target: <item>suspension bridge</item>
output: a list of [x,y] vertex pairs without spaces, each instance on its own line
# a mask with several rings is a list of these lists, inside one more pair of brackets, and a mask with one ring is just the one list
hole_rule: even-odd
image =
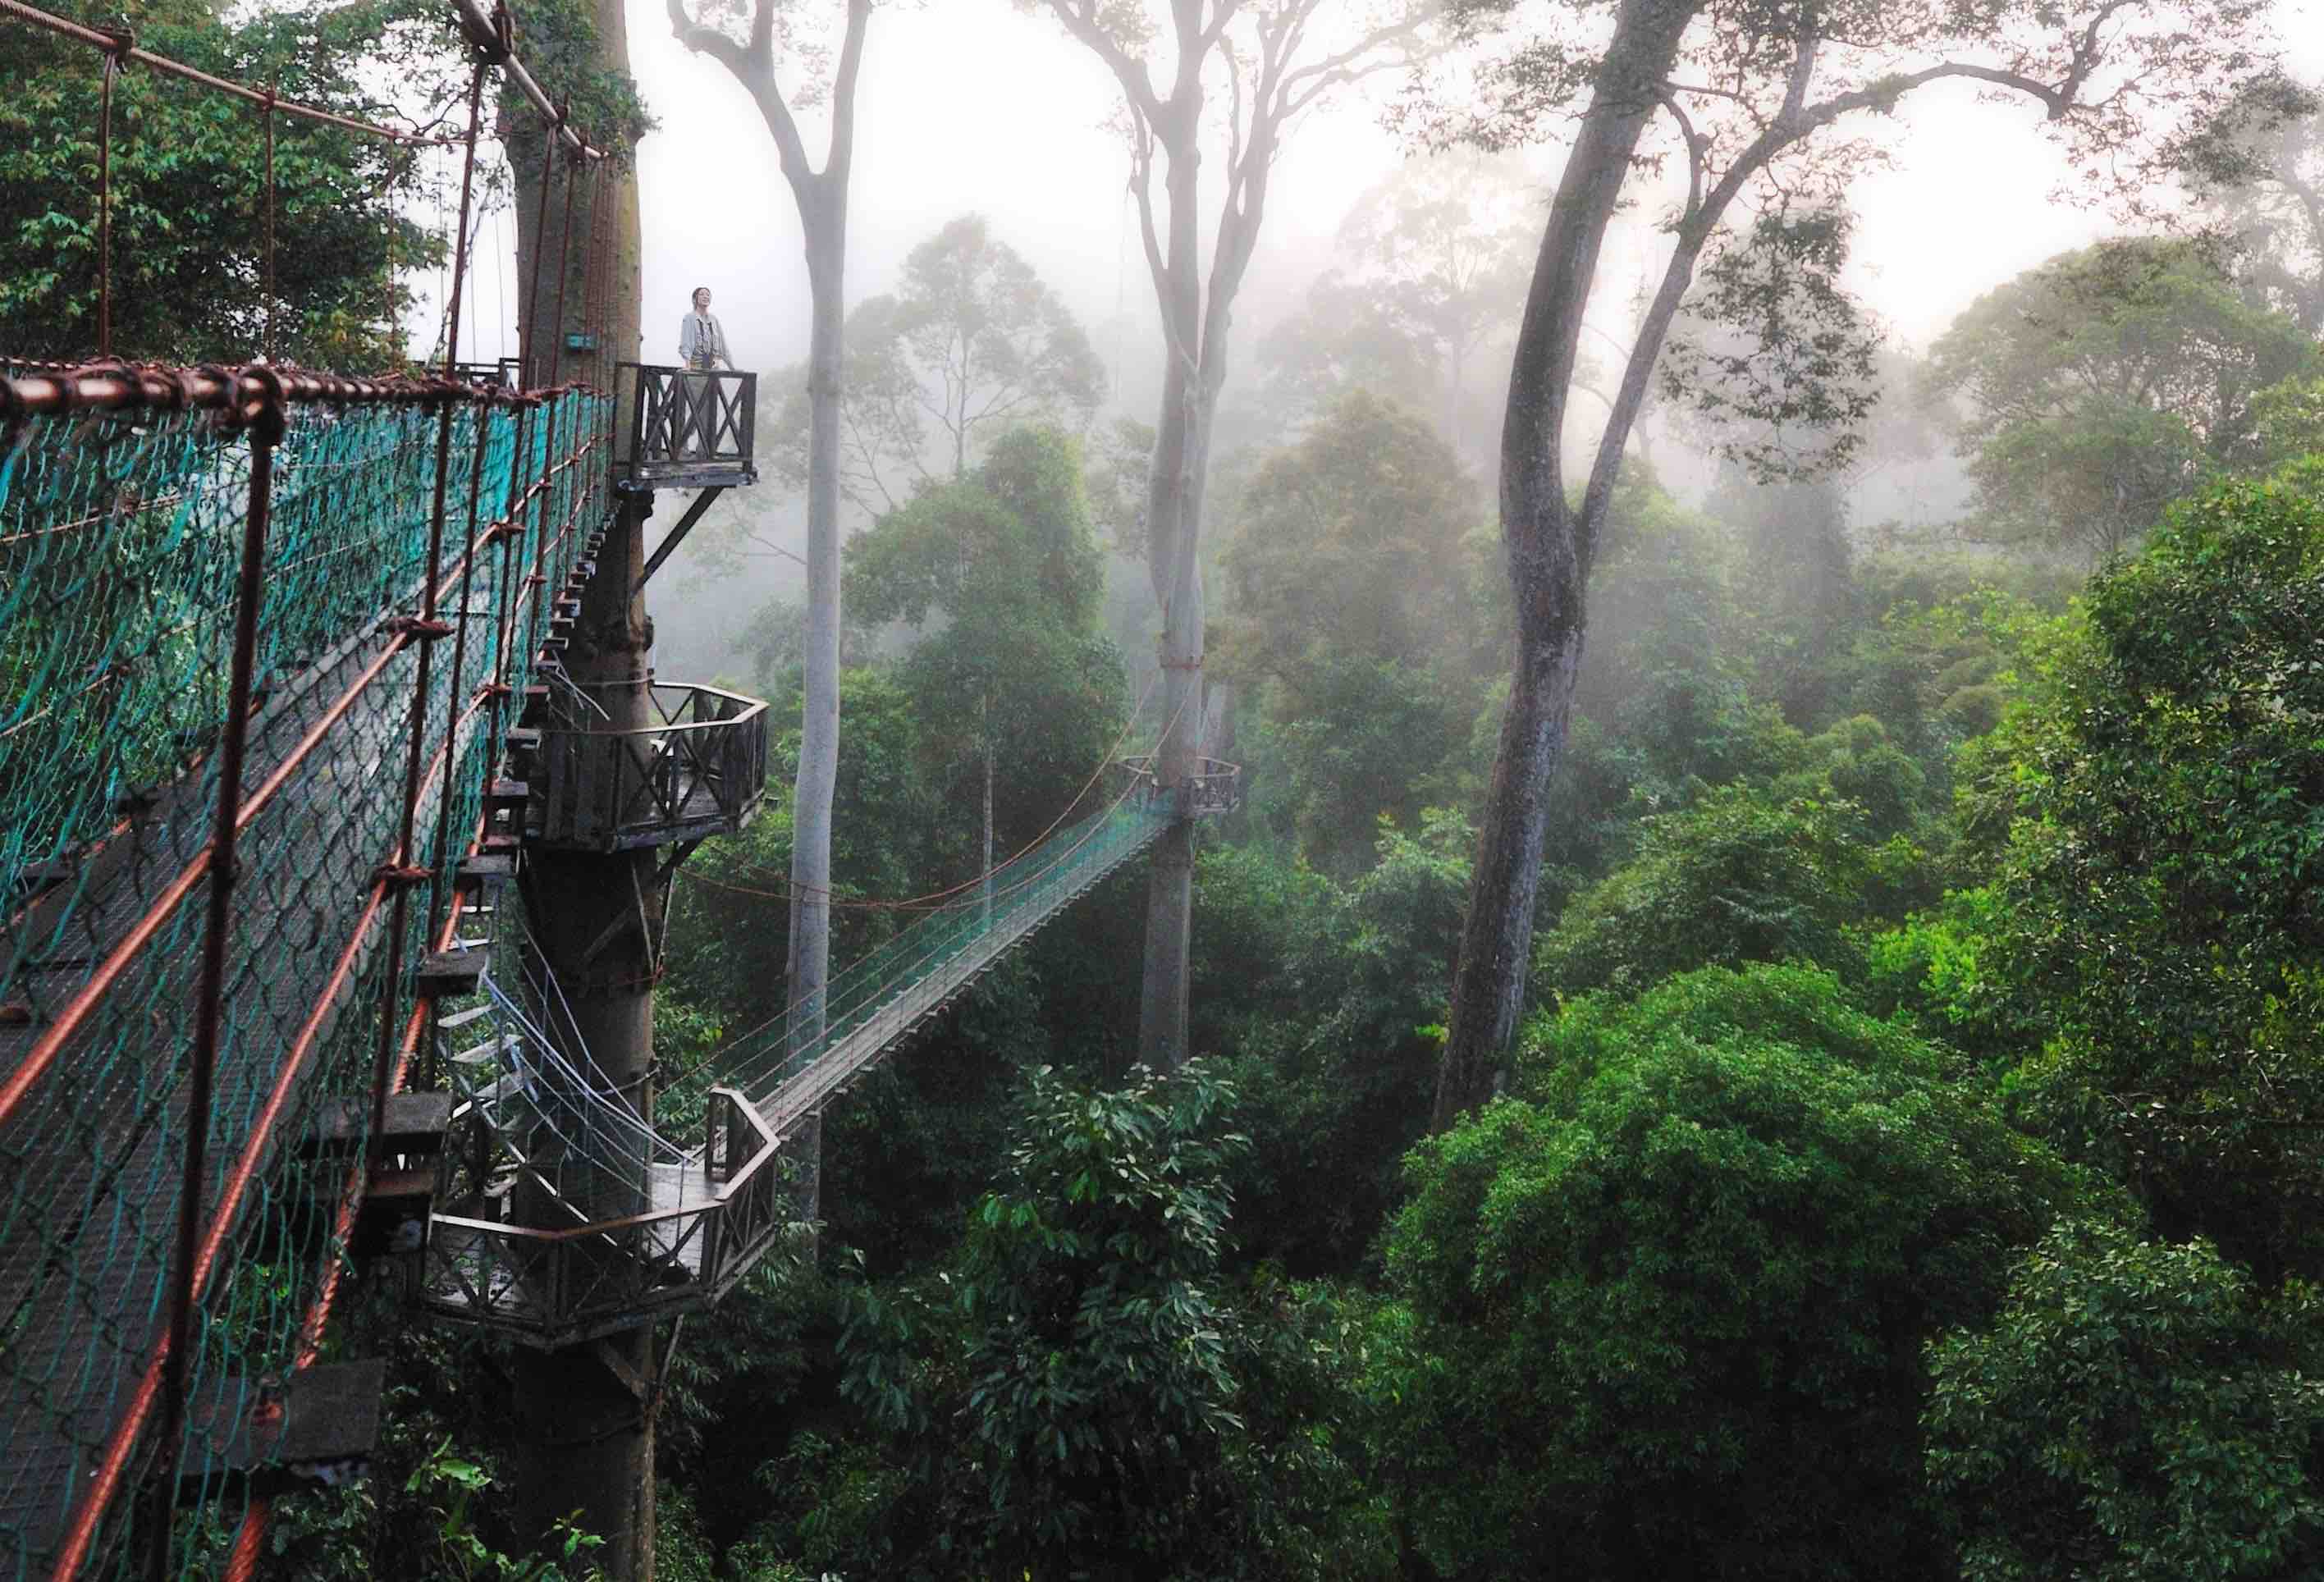
[[[707,1306],[731,1289],[795,1223],[785,1147],[823,1108],[1065,908],[1179,821],[1231,805],[1233,770],[1216,763],[1166,786],[1149,759],[1120,759],[1035,845],[918,915],[807,1004],[736,1039],[660,1098],[608,1080],[576,1028],[539,922],[531,868],[546,853],[658,851],[656,875],[755,814],[768,784],[765,705],[715,688],[649,683],[646,722],[616,728],[566,662],[584,607],[631,600],[630,566],[599,556],[622,500],[676,486],[703,491],[643,575],[685,534],[712,491],[752,483],[752,379],[590,361],[572,383],[539,348],[487,368],[456,362],[468,218],[464,197],[441,368],[362,381],[276,366],[172,368],[114,361],[0,369],[0,1578],[106,1574],[246,1576],[273,1496],[347,1476],[368,1452],[379,1412],[380,1364],[323,1360],[332,1301],[349,1269],[390,1274],[415,1314],[486,1327],[539,1348],[570,1347]],[[476,58],[468,142],[487,65],[522,79],[505,21],[462,14]],[[93,32],[108,51],[171,63]]]

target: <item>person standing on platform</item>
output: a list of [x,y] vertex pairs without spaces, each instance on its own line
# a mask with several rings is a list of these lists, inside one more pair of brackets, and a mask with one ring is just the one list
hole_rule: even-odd
[[[682,381],[686,400],[673,424],[678,454],[712,456],[715,450],[715,410],[711,379],[705,377],[723,363],[729,371],[734,369],[721,325],[709,309],[713,295],[707,287],[696,287],[692,295],[692,309],[681,318],[679,352],[682,364],[689,372]],[[689,437],[698,441],[699,451],[688,447]]]

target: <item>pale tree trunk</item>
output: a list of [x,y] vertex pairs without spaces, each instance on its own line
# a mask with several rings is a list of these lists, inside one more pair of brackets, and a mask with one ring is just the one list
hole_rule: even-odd
[[[993,812],[994,750],[988,717],[983,723],[982,749],[982,848],[981,875],[982,925],[987,932],[991,929],[995,888],[993,868],[995,852]],[[981,707],[981,717],[989,712]]]
[[[1194,821],[1182,813],[1157,840],[1150,872],[1141,997],[1139,1050],[1141,1062],[1157,1070],[1173,1070],[1186,1059]],[[1156,764],[1161,785],[1185,787],[1198,770],[1202,731],[1203,589],[1194,535],[1185,531],[1173,562],[1172,579],[1164,603],[1165,730]],[[1184,494],[1191,519],[1196,490],[1189,487]]]
[[[1200,766],[1204,609],[1199,559],[1202,497],[1213,419],[1223,379],[1231,307],[1243,281],[1263,219],[1268,182],[1284,127],[1324,93],[1380,68],[1374,52],[1409,36],[1434,13],[1428,6],[1385,23],[1350,48],[1297,61],[1323,0],[1244,9],[1238,0],[1168,0],[1176,63],[1166,95],[1129,29],[1115,30],[1114,8],[1076,0],[1036,0],[1106,65],[1120,84],[1131,124],[1132,189],[1167,345],[1164,388],[1148,487],[1148,578],[1162,611],[1165,730],[1155,768],[1162,786],[1183,794]],[[1187,989],[1194,843],[1191,818],[1175,819],[1157,844],[1149,885],[1139,1057],[1154,1069],[1174,1069],[1187,1058]],[[1204,69],[1240,12],[1256,31],[1250,48],[1229,56],[1230,133],[1208,277],[1202,267],[1198,212],[1204,104]],[[1151,190],[1157,155],[1163,170],[1163,203]]]
[[1617,462],[1667,323],[1690,277],[1700,236],[1683,237],[1661,302],[1650,313],[1580,507],[1569,505],[1560,446],[1582,321],[1606,230],[1618,204],[1632,157],[1696,5],[1677,0],[1634,0],[1622,8],[1590,110],[1582,122],[1546,225],[1516,352],[1502,439],[1500,513],[1517,621],[1512,682],[1481,824],[1432,1125],[1440,1131],[1492,1095],[1520,1012],[1530,953],[1550,785],[1563,751],[1585,637],[1587,577],[1612,489],[1609,454]]
[[[1148,207],[1145,225],[1169,351],[1149,486],[1149,577],[1163,616],[1164,730],[1154,764],[1161,786],[1183,788],[1198,768],[1204,609],[1198,550],[1205,453],[1214,387],[1207,376],[1198,253],[1200,76],[1185,73],[1154,133],[1168,160],[1164,181],[1168,207],[1167,244],[1157,249]],[[1186,1060],[1194,839],[1192,818],[1175,818],[1156,843],[1150,871],[1140,999],[1139,1060],[1154,1071],[1174,1070]]]
[[[774,73],[775,0],[756,0],[747,43],[692,23],[682,0],[667,0],[669,19],[679,41],[720,61],[752,95],[771,135],[800,216],[811,293],[807,573],[809,620],[805,655],[800,758],[795,784],[788,995],[794,1040],[803,1043],[820,1035],[825,1024],[829,954],[832,810],[836,777],[839,725],[840,550],[839,518],[844,256],[857,87],[872,0],[846,0],[846,32],[830,87],[831,136],[825,168],[816,171]],[[809,1219],[819,1209],[819,1121],[809,1120],[795,1135],[789,1154],[804,1176],[799,1205]]]
[[810,419],[807,566],[809,622],[805,652],[805,694],[800,756],[795,790],[789,970],[789,1002],[819,1029],[823,1019],[822,995],[828,975],[831,814],[837,759],[840,602],[839,475],[844,194],[819,189],[800,194],[813,299],[808,371]]

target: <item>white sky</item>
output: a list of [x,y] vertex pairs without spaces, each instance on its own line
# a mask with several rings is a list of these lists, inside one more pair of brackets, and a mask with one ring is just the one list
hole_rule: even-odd
[[[999,0],[929,0],[924,8],[878,13],[868,41],[847,262],[850,303],[892,286],[904,253],[952,216],[976,208],[1074,304],[1107,354],[1117,299],[1136,316],[1130,335],[1153,335],[1149,290],[1122,198],[1128,162],[1118,138],[1100,124],[1115,103],[1111,78],[1050,23]],[[797,218],[755,106],[716,63],[685,51],[671,36],[661,0],[632,0],[632,68],[660,127],[640,148],[648,352],[674,333],[692,284],[711,283],[738,360],[767,369],[799,359],[806,345],[806,282]],[[1859,287],[1905,340],[1923,345],[1979,293],[2055,253],[2086,243],[2111,228],[2105,216],[2052,201],[2064,166],[2039,133],[2036,111],[1975,104],[1969,85],[1944,85],[1909,100],[1898,167],[1858,183]],[[1256,271],[1289,287],[1324,265],[1341,214],[1402,154],[1366,106],[1353,106],[1303,127],[1277,173]],[[2324,33],[2314,0],[2283,0],[2278,26],[2304,74],[2324,74]]]
[[[1001,0],[931,0],[874,15],[861,97],[847,269],[849,304],[893,287],[905,253],[951,217],[976,209],[1072,304],[1110,363],[1120,346],[1126,373],[1154,364],[1158,330],[1126,195],[1127,159],[1118,136],[1102,124],[1117,103],[1111,77],[1050,23]],[[807,286],[797,215],[757,107],[719,66],[673,40],[661,0],[630,0],[632,68],[659,126],[639,147],[647,360],[675,360],[677,323],[693,285],[709,283],[740,364],[769,371],[803,358],[807,333]],[[1942,84],[1912,97],[1899,121],[1896,166],[1858,179],[1854,283],[1904,343],[1922,348],[1979,294],[2046,258],[2115,229],[2107,215],[2054,200],[2066,171],[2032,106],[1978,104],[1970,84]],[[1331,261],[1332,241],[1344,210],[1405,155],[1367,103],[1341,106],[1303,124],[1278,167],[1240,327],[1247,332]],[[462,336],[473,356],[512,349],[516,312],[512,226],[505,214],[486,218]],[[2281,0],[2277,25],[2301,75],[2324,78],[2324,0]],[[1545,186],[1554,179],[1557,150],[1541,150],[1536,161]],[[1150,394],[1134,387],[1120,393],[1139,416]],[[1255,336],[1244,335],[1234,364],[1245,371]],[[812,126],[808,142],[820,156],[824,133]]]
[[[1124,196],[1128,157],[1106,122],[1117,103],[1110,76],[1051,23],[1004,0],[922,0],[875,14],[862,78],[847,264],[849,304],[894,287],[904,253],[954,216],[976,209],[1080,314],[1102,355],[1123,373],[1122,408],[1148,419],[1158,336],[1148,283]],[[675,361],[677,324],[692,285],[708,283],[741,365],[771,371],[804,357],[809,315],[797,213],[755,106],[715,62],[684,51],[670,35],[663,0],[630,0],[632,66],[659,127],[640,147],[647,360]],[[1977,104],[1967,87],[1916,94],[1901,117],[1897,164],[1858,181],[1855,285],[1905,344],[1923,348],[1979,294],[2055,253],[2113,230],[2107,216],[2053,200],[2067,171],[2030,108]],[[1232,363],[1247,373],[1259,330],[1328,262],[1342,214],[1404,155],[1370,106],[1351,105],[1303,124],[1278,166]],[[504,214],[487,220],[464,336],[472,357],[513,347],[512,228]],[[736,622],[790,567],[777,559],[737,584],[676,571],[696,620],[665,623],[673,645],[694,628]],[[2324,78],[2324,0],[2280,0],[2275,16],[2297,72]],[[1554,180],[1558,151],[1542,150],[1536,166],[1545,187]],[[1637,261],[1609,256],[1626,290]],[[765,497],[754,508],[795,506]]]

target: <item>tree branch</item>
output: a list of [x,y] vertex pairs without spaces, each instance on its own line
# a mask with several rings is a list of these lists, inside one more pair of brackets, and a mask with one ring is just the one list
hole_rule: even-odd
[[1659,89],[1661,100],[1678,124],[1687,153],[1689,165],[1689,187],[1687,202],[1683,214],[1683,220],[1692,218],[1701,207],[1704,170],[1702,141],[1673,89],[1666,84]]
[[1042,0],[1069,34],[1085,45],[1107,65],[1120,83],[1134,112],[1158,120],[1162,107],[1145,62],[1130,57],[1113,36],[1106,32],[1096,17],[1094,0]]
[[832,134],[825,174],[842,192],[845,189],[852,161],[855,126],[856,93],[872,0],[849,0],[847,29],[834,83]]

